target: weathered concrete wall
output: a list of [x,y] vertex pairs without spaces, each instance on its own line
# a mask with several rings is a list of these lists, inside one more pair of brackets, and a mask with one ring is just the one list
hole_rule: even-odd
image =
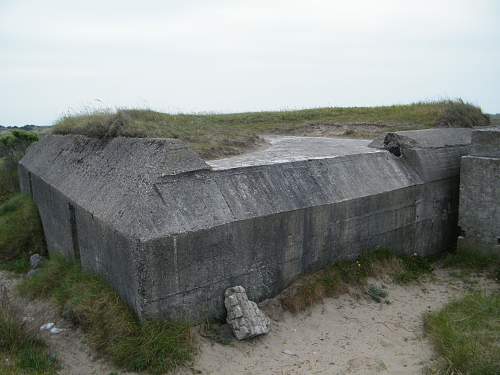
[[472,134],[472,146],[471,155],[462,157],[461,164],[460,207],[459,224],[462,232],[459,238],[459,247],[483,252],[500,254],[500,128],[476,130]]
[[[352,155],[346,160],[340,158],[221,171],[214,176],[210,184],[214,189],[211,195],[221,197],[216,200],[223,202],[224,212],[215,211],[211,203],[204,206],[181,207],[172,199],[165,199],[170,205],[167,210],[173,216],[186,215],[201,223],[210,220],[214,211],[221,216],[229,215],[233,218],[227,223],[204,229],[176,234],[146,242],[150,285],[144,289],[149,292],[145,308],[148,315],[167,316],[180,313],[191,317],[197,306],[201,306],[212,315],[223,316],[223,290],[232,285],[244,285],[251,299],[260,300],[275,295],[302,273],[316,270],[339,259],[353,259],[364,250],[382,246],[389,247],[400,253],[412,254],[415,250],[415,217],[418,188],[411,172],[401,167],[392,155],[381,152],[376,154]],[[207,180],[209,176],[192,176],[196,179]],[[169,186],[168,191],[176,192],[180,189]]]
[[472,130],[464,128],[448,129],[439,128],[422,131],[410,131],[391,133],[374,141],[372,147],[386,149],[399,156],[401,162],[419,176],[422,182],[421,191],[416,217],[415,252],[422,255],[428,255],[436,252],[454,248],[456,243],[458,215],[460,158],[470,152]]
[[[47,136],[41,141],[32,145],[19,165],[21,191],[31,194],[38,206],[48,247],[50,253],[60,253],[69,258],[81,262],[83,269],[102,275],[136,311],[140,311],[144,301],[141,285],[144,254],[141,250],[140,237],[147,232],[143,227],[154,228],[149,212],[158,203],[150,197],[156,195],[153,182],[162,177],[208,167],[201,159],[184,145],[174,140],[128,139],[124,142],[119,138],[109,141],[81,137]],[[73,210],[74,222],[72,227],[70,206]]]
[[[453,246],[456,238],[459,160],[470,148],[470,129],[440,129],[428,131],[395,133],[373,143],[374,148],[367,147],[368,141],[347,140],[343,146],[339,139],[301,138],[299,151],[289,158],[273,147],[263,153],[212,162],[212,168],[181,143],[173,140],[117,139],[106,141],[77,137],[48,136],[31,148],[20,164],[22,191],[31,192],[39,206],[49,249],[80,260],[84,268],[103,275],[141,316],[197,319],[224,316],[223,297],[225,288],[237,284],[244,285],[251,299],[260,300],[275,295],[302,273],[317,270],[337,260],[356,258],[363,251],[382,246],[403,254],[431,254]],[[397,150],[398,157],[385,149]]]

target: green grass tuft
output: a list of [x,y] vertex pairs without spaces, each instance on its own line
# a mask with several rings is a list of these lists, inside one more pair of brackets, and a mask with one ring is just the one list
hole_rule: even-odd
[[370,285],[367,290],[367,293],[375,302],[380,303],[388,296],[388,292],[382,288],[380,288],[374,285]]
[[433,269],[432,263],[432,259],[425,257],[413,255],[411,256],[407,256],[401,257],[401,261],[403,266],[401,271],[394,275],[395,280],[400,283],[404,284],[412,282],[417,280],[424,275],[432,273]]
[[23,274],[28,272],[31,268],[29,260],[27,257],[24,256],[20,258],[4,261],[0,261],[0,270],[8,271],[11,272],[19,274]]
[[433,341],[438,351],[445,359],[448,364],[448,368],[442,371],[449,374],[488,375],[498,375],[500,368],[500,295],[487,295],[476,293],[449,304],[439,312],[431,313],[426,317],[426,330]]
[[36,206],[28,196],[21,194],[16,194],[4,203],[0,205],[0,262],[18,261],[17,266],[29,259],[29,256],[34,253],[44,253],[45,249],[43,231]]
[[376,107],[322,108],[288,111],[266,112],[254,112],[231,114],[166,114],[149,110],[127,109],[98,111],[66,116],[56,122],[53,132],[57,134],[81,134],[93,137],[114,137],[118,136],[172,138],[183,140],[203,157],[209,159],[238,154],[260,144],[259,134],[329,135],[371,138],[389,131],[423,129],[439,126],[456,127],[485,125],[489,123],[489,118],[481,113],[480,109],[460,100],[452,101],[446,100],[413,104]]
[[192,360],[194,350],[190,326],[187,322],[157,321],[147,321],[140,323],[130,309],[110,287],[98,277],[82,272],[79,266],[60,257],[54,256],[42,267],[39,273],[19,285],[20,294],[33,298],[38,297],[45,298],[52,297],[61,310],[63,316],[82,328],[90,344],[97,352],[110,359],[114,364],[131,371],[145,371],[155,374],[164,373]]

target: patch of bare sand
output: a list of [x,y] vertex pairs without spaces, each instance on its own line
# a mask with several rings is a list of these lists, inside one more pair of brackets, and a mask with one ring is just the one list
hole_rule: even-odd
[[[267,374],[287,375],[318,374],[422,374],[425,369],[433,365],[436,358],[430,341],[424,336],[423,317],[426,312],[438,310],[451,300],[464,295],[467,291],[476,290],[490,291],[500,289],[497,283],[478,276],[466,283],[450,276],[446,270],[436,270],[433,278],[422,282],[404,286],[385,282],[391,304],[380,303],[364,298],[355,298],[349,295],[328,299],[304,313],[293,315],[287,312],[283,314],[271,314],[279,319],[273,320],[271,334],[248,342],[235,342],[227,347],[200,337],[200,353],[194,366],[198,373],[224,375],[242,374],[246,375]],[[191,374],[193,370],[181,370],[176,374]],[[381,280],[371,280],[380,286]]]

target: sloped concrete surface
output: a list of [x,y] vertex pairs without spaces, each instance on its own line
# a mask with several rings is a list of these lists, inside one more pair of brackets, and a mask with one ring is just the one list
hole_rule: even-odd
[[316,270],[338,260],[356,258],[361,252],[381,246],[403,254],[431,254],[454,245],[456,238],[460,157],[468,152],[470,145],[470,131],[459,129],[440,129],[437,133],[433,130],[395,133],[401,144],[402,155],[397,156],[386,150],[383,141],[369,145],[369,141],[307,137],[269,137],[269,148],[244,155],[206,163],[186,146],[177,140],[117,138],[112,140],[99,140],[76,136],[47,136],[31,147],[19,166],[22,190],[31,193],[40,210],[49,249],[80,260],[84,268],[104,276],[141,316],[200,319],[224,316],[224,290],[233,285],[243,285],[251,300],[258,301],[275,295],[302,273]]
[[372,148],[367,147],[371,141],[355,139],[342,139],[318,137],[273,136],[268,135],[260,137],[265,140],[268,146],[256,151],[223,159],[206,161],[215,170],[222,170],[226,169],[294,162],[300,161],[331,158],[341,156],[356,154],[377,152]]

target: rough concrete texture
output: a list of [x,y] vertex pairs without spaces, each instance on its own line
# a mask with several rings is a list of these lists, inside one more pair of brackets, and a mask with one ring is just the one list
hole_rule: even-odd
[[476,130],[472,134],[472,144],[471,155],[480,157],[480,156],[500,158],[500,127],[495,127],[491,128],[487,128]]
[[460,248],[471,249],[489,253],[500,254],[500,128],[475,130],[472,134],[472,145],[471,154],[462,158],[461,169],[459,224],[461,231],[458,243]]
[[271,320],[260,310],[255,302],[249,301],[245,289],[241,286],[237,286],[226,289],[224,302],[227,312],[226,321],[231,327],[235,336],[238,340],[242,340],[269,333]]
[[375,141],[369,148],[366,141],[292,137],[274,138],[269,148],[247,155],[206,163],[179,141],[171,140],[118,138],[108,141],[75,136],[48,136],[32,146],[19,165],[22,191],[31,192],[39,207],[49,249],[80,261],[85,269],[103,275],[142,317],[203,319],[207,317],[224,317],[224,290],[233,285],[244,285],[250,300],[259,301],[277,294],[302,273],[316,270],[340,259],[352,259],[375,247],[387,247],[400,254],[431,254],[455,245],[456,237],[460,157],[469,151],[471,129],[438,129],[388,134],[401,151],[398,157],[385,149],[384,140]]

